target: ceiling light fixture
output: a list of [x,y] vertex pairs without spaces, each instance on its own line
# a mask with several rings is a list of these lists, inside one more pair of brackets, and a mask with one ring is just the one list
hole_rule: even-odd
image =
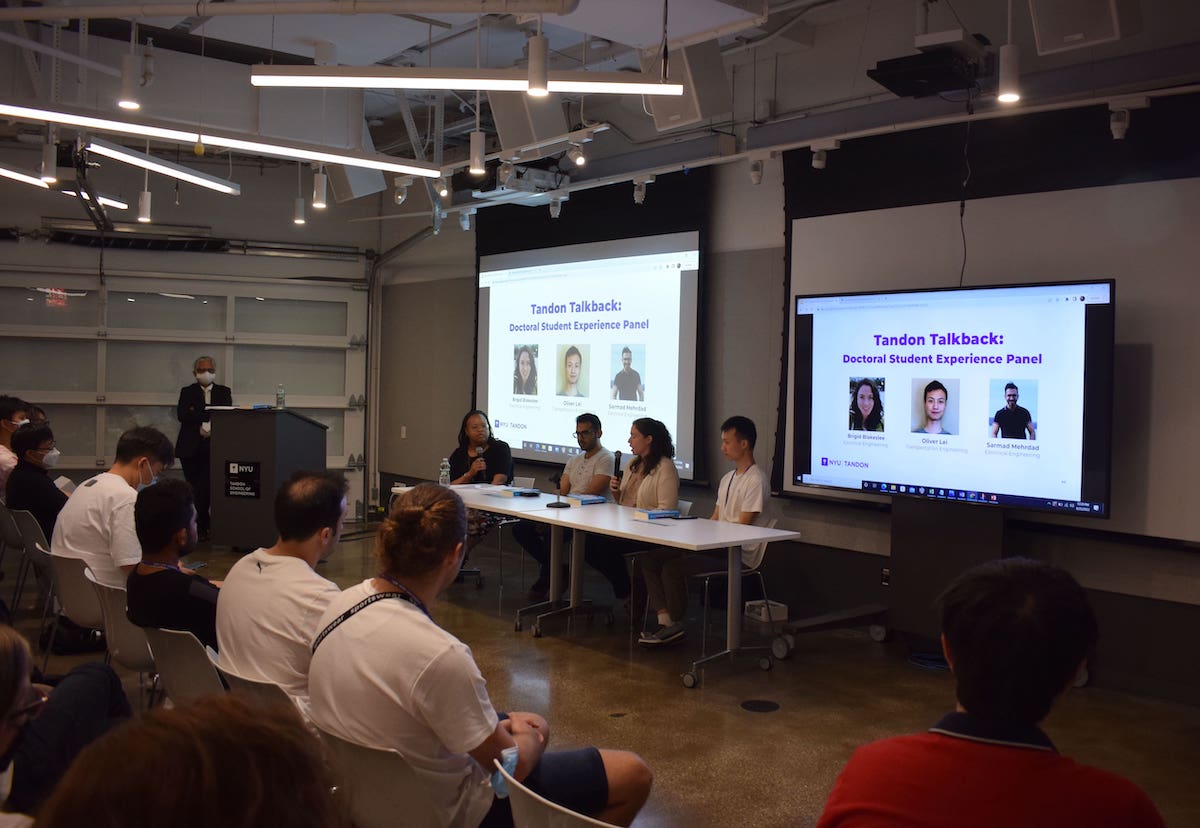
[[574,163],[575,166],[580,167],[584,166],[587,160],[582,148],[576,144],[572,144],[570,149],[566,153],[567,158]]
[[549,211],[551,218],[555,219],[560,218],[562,206],[564,199],[556,196],[551,198],[549,204]]
[[511,162],[505,161],[498,166],[496,174],[497,183],[502,186],[507,186],[513,179],[516,173],[516,168]]
[[416,161],[404,161],[380,154],[369,154],[340,151],[318,145],[250,140],[238,137],[236,133],[202,133],[146,123],[135,123],[97,117],[85,111],[59,105],[54,110],[0,103],[0,115],[22,120],[61,124],[98,131],[165,140],[191,146],[199,143],[244,151],[248,153],[379,170],[386,172],[434,178],[440,175],[439,168]]
[[87,151],[167,176],[174,178],[225,194],[240,195],[241,189],[237,183],[206,174],[178,164],[156,158],[148,153],[130,149],[101,139],[91,139],[86,147]]
[[48,182],[36,175],[23,172],[16,168],[0,162],[0,176],[5,178],[45,189],[49,189]]
[[327,205],[327,176],[324,172],[323,166],[314,173],[313,180],[313,188],[312,205],[314,209],[326,209]]
[[[130,207],[128,203],[110,196],[98,195],[98,200],[101,205],[120,210],[126,210]],[[62,194],[72,197],[78,197],[77,193],[71,190],[61,190]],[[83,191],[82,196],[83,200],[90,200],[88,193]]]
[[465,232],[471,231],[472,221],[472,217],[476,214],[476,210],[473,208],[459,213],[459,221],[461,229]]
[[41,172],[40,179],[48,185],[57,183],[57,149],[52,129],[47,134],[47,143],[43,145],[42,150]]
[[542,33],[540,15],[537,34],[528,38],[528,79],[527,94],[532,97],[546,97],[549,93],[548,64],[548,40]]
[[409,176],[394,178],[394,203],[398,206],[402,205],[405,201],[408,195],[408,188],[413,182],[413,178]]
[[[475,104],[474,108],[475,122],[474,130],[470,133],[469,144],[469,165],[468,170],[471,175],[478,176],[484,175],[486,171],[485,159],[486,149],[486,138],[481,129],[481,92],[477,89],[475,93]],[[481,69],[481,24],[482,16],[479,15],[476,22],[476,69]]]
[[[404,89],[471,91],[509,91],[530,92],[530,78],[519,69],[436,69],[383,66],[356,67],[259,65],[252,68],[251,83],[258,87]],[[663,95],[682,96],[684,89],[683,84],[659,82],[637,72],[598,72],[575,70],[549,71],[546,87],[548,93]]]
[[647,189],[647,185],[655,181],[655,175],[646,175],[644,176],[638,176],[633,179],[634,188],[633,193],[633,200],[636,205],[642,205],[645,201]]
[[999,102],[1008,104],[1018,102],[1021,97],[1019,89],[1019,48],[1012,42],[1012,0],[1008,1],[1008,35],[1006,44],[1001,46],[999,50],[998,94],[997,98]]
[[[152,221],[151,214],[151,195],[148,182],[149,170],[148,168],[144,170],[144,178],[143,191],[139,194],[138,207],[138,215],[137,219],[139,223],[149,223]],[[147,155],[149,152],[149,142],[147,139],[146,146]]]
[[435,190],[440,197],[445,198],[449,196],[450,192],[447,177],[445,176],[440,176],[435,183]]
[[297,196],[294,201],[293,223],[297,225],[303,225],[306,223],[305,214],[305,204],[301,192],[301,166],[298,162],[297,167]]
[[117,102],[119,108],[131,111],[140,110],[141,106],[138,90],[142,83],[142,74],[139,56],[136,52],[136,42],[137,24],[133,23],[130,30],[130,51],[122,56],[121,67],[121,83],[120,92]]

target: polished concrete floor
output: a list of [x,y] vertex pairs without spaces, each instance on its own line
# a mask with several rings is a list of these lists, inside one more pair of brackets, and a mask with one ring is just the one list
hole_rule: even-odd
[[[684,689],[680,676],[699,652],[699,611],[692,620],[687,640],[678,646],[647,652],[632,642],[628,613],[618,606],[612,628],[603,612],[593,620],[548,622],[540,639],[514,629],[514,615],[535,572],[506,531],[500,555],[495,534],[473,552],[472,561],[485,573],[482,589],[471,580],[450,588],[432,612],[437,621],[472,647],[497,708],[541,712],[551,724],[553,745],[568,747],[587,744],[636,751],[655,771],[654,791],[636,826],[802,826],[814,824],[836,776],[855,747],[874,739],[925,729],[954,704],[951,676],[912,668],[899,644],[875,644],[862,629],[827,631],[798,637],[792,656],[765,673],[752,656],[705,669],[698,689]],[[1129,776],[1147,791],[1170,825],[1200,825],[1200,787],[1194,782],[1200,762],[1200,708],[1089,687],[1072,691],[1055,709],[1044,728],[1065,755]],[[320,570],[344,588],[374,573],[370,536],[349,534],[338,551]],[[230,552],[201,549],[194,557],[210,560],[207,577],[221,578],[237,557]],[[586,577],[587,593],[608,600],[608,586],[589,570]],[[774,712],[750,712],[744,703],[770,702]],[[723,612],[713,616],[711,636],[722,637]],[[50,670],[62,670],[78,659],[54,658]],[[136,695],[136,676],[128,676],[127,687]]]

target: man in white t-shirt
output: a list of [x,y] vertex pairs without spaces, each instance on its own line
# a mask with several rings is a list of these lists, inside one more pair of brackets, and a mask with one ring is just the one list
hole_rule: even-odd
[[[614,472],[614,454],[601,445],[602,428],[600,419],[595,414],[585,413],[576,417],[576,429],[574,435],[581,451],[567,462],[559,481],[558,495],[599,495],[607,498],[610,477]],[[546,600],[550,584],[550,565],[549,531],[547,525],[530,521],[520,521],[513,529],[513,535],[521,546],[539,563],[540,569],[538,577],[529,590],[529,599],[536,602]]]
[[[723,569],[724,558],[718,559],[710,555],[688,555],[682,550],[665,548],[653,550],[644,556],[642,570],[650,602],[657,614],[658,630],[642,632],[638,642],[648,647],[681,641],[685,632],[687,597],[687,578],[689,574]],[[723,477],[718,488],[717,500],[711,519],[747,525],[758,522],[769,496],[769,485],[765,474],[756,463],[753,455],[757,434],[754,422],[745,416],[732,416],[721,425],[721,452],[736,467]],[[748,566],[756,563],[759,545],[743,547],[743,563]]]
[[148,427],[139,427],[124,432],[118,440],[114,463],[110,469],[80,484],[59,513],[51,541],[51,556],[82,559],[101,584],[125,589],[128,574],[142,559],[142,551],[135,531],[134,510],[138,490],[155,483],[157,476],[175,460],[171,440],[158,430]]
[[332,553],[339,542],[347,509],[347,481],[337,472],[300,472],[295,473],[277,493],[273,509],[279,537],[274,547],[258,549],[236,562],[225,578],[217,611],[216,625],[221,667],[243,678],[280,685],[307,716],[308,704],[308,677],[311,649],[321,616],[341,591],[335,584],[315,573],[316,565]]

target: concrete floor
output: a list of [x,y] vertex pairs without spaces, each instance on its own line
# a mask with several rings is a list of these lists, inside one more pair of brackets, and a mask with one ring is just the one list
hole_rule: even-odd
[[[432,610],[437,621],[471,647],[497,708],[540,712],[551,724],[553,745],[569,747],[587,744],[635,751],[645,758],[655,773],[655,789],[636,826],[802,826],[814,824],[837,774],[855,748],[874,739],[923,730],[954,705],[951,676],[913,668],[899,644],[875,644],[861,628],[801,635],[791,656],[764,673],[753,656],[707,668],[697,689],[684,689],[680,676],[700,651],[698,608],[684,644],[655,651],[642,650],[630,638],[628,614],[619,606],[611,629],[602,613],[593,620],[547,622],[542,639],[514,629],[514,614],[536,572],[514,541],[504,533],[503,592],[495,534],[471,554],[484,573],[484,586],[478,590],[472,580],[453,586]],[[1129,777],[1145,789],[1170,825],[1200,825],[1200,788],[1194,781],[1200,762],[1200,708],[1094,688],[1073,690],[1052,713],[1044,728],[1063,753]],[[344,587],[373,574],[371,537],[349,535],[320,572]],[[210,561],[206,577],[221,578],[237,557],[226,550],[200,550],[192,557]],[[608,600],[608,586],[590,569],[586,576],[586,593]],[[748,712],[741,705],[754,699],[776,703],[775,712]],[[723,635],[724,614],[711,617],[710,649]],[[80,658],[53,657],[50,672],[66,670]],[[127,688],[136,700],[137,676],[127,675]],[[37,622],[27,614],[20,628],[32,632]]]

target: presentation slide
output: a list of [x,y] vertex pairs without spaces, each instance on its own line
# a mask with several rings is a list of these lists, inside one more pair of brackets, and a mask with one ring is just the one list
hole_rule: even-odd
[[796,370],[807,377],[796,385],[792,485],[830,486],[868,492],[908,495],[1101,514],[1107,511],[1107,479],[1101,492],[1085,479],[1089,320],[1091,337],[1111,343],[1111,286],[1106,283],[796,298]]
[[699,265],[699,233],[686,233],[528,251],[483,257],[480,262],[477,403],[489,415],[495,435],[511,445],[514,458],[561,463],[580,450],[573,436],[576,416],[589,411],[602,419],[605,447],[628,454],[628,430],[635,419],[649,417],[665,422],[676,444],[676,464],[681,478],[694,477],[696,341]]

